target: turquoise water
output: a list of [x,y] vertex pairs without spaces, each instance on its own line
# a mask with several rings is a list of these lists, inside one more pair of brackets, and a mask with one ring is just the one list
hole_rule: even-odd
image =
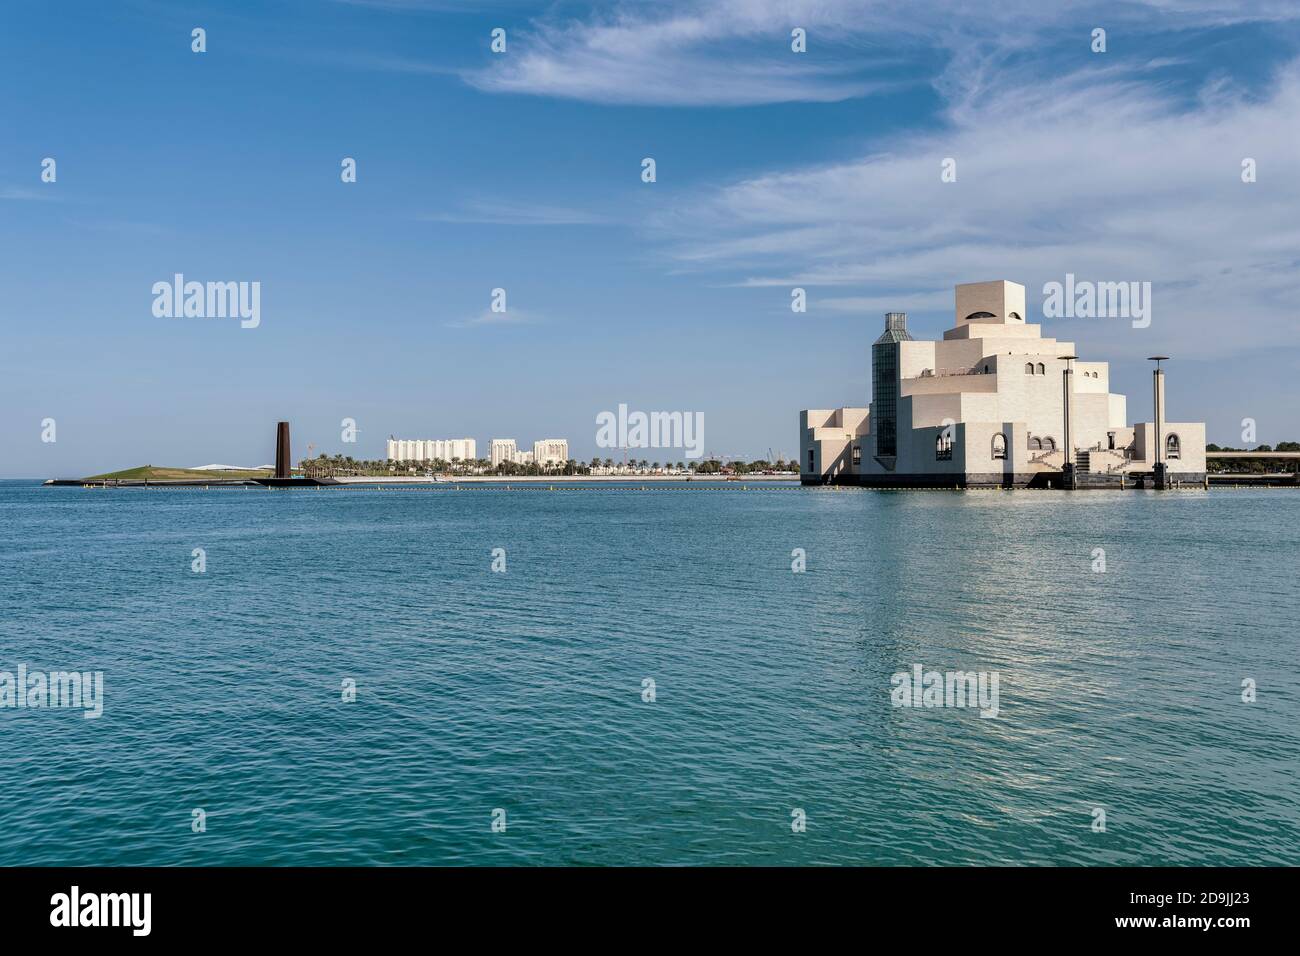
[[[325,491],[85,490],[0,481],[0,670],[103,670],[106,703],[97,721],[67,709],[0,709],[0,864],[1300,864],[1300,704],[1296,680],[1300,494],[1287,490],[1158,493],[838,492],[795,488]],[[891,675],[919,663],[927,669],[998,672],[1000,714],[890,706]],[[807,573],[791,573],[793,548],[806,549]],[[1258,682],[1257,702],[1241,701],[1243,678]],[[206,549],[207,572],[191,571],[193,548]],[[206,833],[191,832],[192,809],[206,810]],[[492,549],[505,548],[506,573],[492,573]],[[1106,810],[1106,833],[1091,831],[1096,807]],[[794,809],[806,812],[806,833],[791,832]],[[1093,572],[1093,549],[1105,549],[1106,573]],[[356,680],[356,701],[342,701],[343,679]],[[492,832],[494,809],[505,810],[506,832]],[[654,679],[656,700],[642,701],[643,678]]]

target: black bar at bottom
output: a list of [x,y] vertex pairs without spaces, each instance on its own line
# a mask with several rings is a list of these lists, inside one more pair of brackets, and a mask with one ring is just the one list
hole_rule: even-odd
[[409,939],[415,934],[480,933],[482,943],[557,931],[576,938],[621,931],[646,940],[668,931],[671,922],[677,946],[684,919],[733,939],[803,932],[816,937],[851,926],[855,938],[950,945],[985,943],[1027,934],[1071,941],[1099,936],[1187,940],[1193,936],[1230,944],[1260,930],[1282,932],[1291,920],[1282,914],[1295,873],[1287,869],[1075,868],[1039,869],[683,869],[205,868],[0,868],[0,924],[6,944],[34,936],[83,943],[114,938],[204,943],[271,941],[340,943]]

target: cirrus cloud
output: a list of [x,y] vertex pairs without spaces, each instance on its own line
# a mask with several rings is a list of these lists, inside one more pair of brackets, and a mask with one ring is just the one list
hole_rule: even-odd
[[[976,105],[965,101],[948,112],[945,130],[903,136],[852,161],[771,172],[693,193],[656,214],[649,224],[676,268],[720,276],[737,285],[836,289],[829,307],[842,311],[856,301],[878,303],[891,296],[906,310],[909,295],[929,304],[959,282],[998,278],[1026,282],[1034,313],[1042,283],[1069,274],[1098,281],[1151,281],[1154,288],[1154,324],[1140,333],[1124,323],[1094,324],[1089,341],[1136,353],[1161,345],[1189,354],[1212,355],[1293,343],[1300,288],[1300,228],[1293,211],[1300,206],[1300,181],[1292,174],[1295,115],[1300,115],[1300,60],[1282,68],[1265,91],[1233,92],[1220,85],[1190,108],[1120,70],[1070,75],[1031,87],[1000,88]],[[939,169],[945,157],[956,160],[957,182],[942,183]],[[1242,162],[1249,157],[1258,165],[1258,182],[1242,182]]]

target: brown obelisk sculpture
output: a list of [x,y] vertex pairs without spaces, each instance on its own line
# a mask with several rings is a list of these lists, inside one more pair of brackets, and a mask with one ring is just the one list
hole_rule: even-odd
[[274,478],[279,479],[287,479],[291,477],[291,463],[289,422],[283,421],[277,423],[275,471]]

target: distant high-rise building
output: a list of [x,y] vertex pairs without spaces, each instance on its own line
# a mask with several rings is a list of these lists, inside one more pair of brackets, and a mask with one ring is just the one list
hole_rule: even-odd
[[515,463],[518,452],[516,441],[512,439],[495,439],[490,439],[490,462],[493,469],[502,463]]
[[562,464],[568,460],[568,444],[566,439],[543,439],[534,442],[533,449],[533,459],[538,465]]
[[387,458],[392,461],[431,462],[437,460],[450,462],[454,460],[468,461],[477,459],[476,442],[473,438],[429,440],[406,440],[390,438],[387,443]]

